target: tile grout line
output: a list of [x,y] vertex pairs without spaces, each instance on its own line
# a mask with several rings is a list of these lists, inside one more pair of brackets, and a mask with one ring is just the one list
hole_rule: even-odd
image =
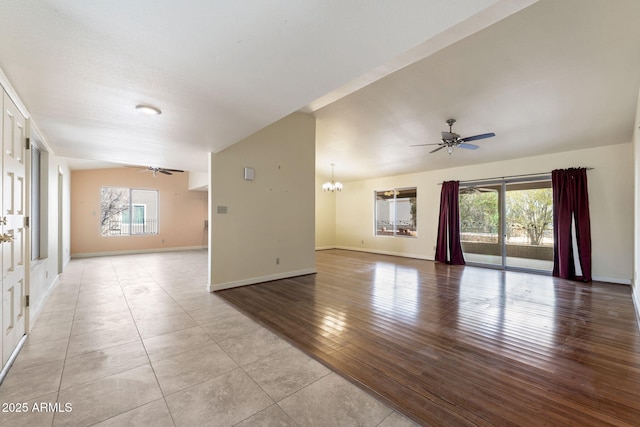
[[[71,327],[69,331],[69,335],[64,359],[57,392],[56,403],[60,397],[62,382],[64,377],[67,360],[69,353],[69,348],[71,343],[71,339],[73,328],[75,321],[76,313],[78,306],[79,297],[82,286],[84,279],[84,275],[85,265],[81,263],[82,269],[75,297],[74,311],[73,316],[71,323]],[[52,418],[51,425],[52,427],[55,423],[56,417],[59,414],[56,412]],[[58,286],[61,284],[58,280]]]
[[[277,405],[277,402],[248,374],[242,365],[241,365],[219,345],[218,341],[213,336],[203,329],[201,324],[193,318],[191,314],[158,282],[152,274],[143,268],[154,280],[172,299],[177,304],[182,308],[185,312],[196,324],[213,342],[236,366],[236,368],[226,372],[207,378],[204,380],[177,391],[169,395],[170,396],[184,391],[202,384],[208,381],[230,373],[237,370],[241,370],[249,379],[255,385],[271,400],[272,404],[249,416],[233,425],[236,425],[250,418],[272,406]],[[165,402],[174,422],[173,417],[165,396]],[[224,304],[233,308],[237,312],[248,318],[248,317],[230,305]],[[283,410],[284,413],[293,421],[290,415]],[[209,323],[214,323],[218,320],[213,320]],[[249,331],[245,334],[251,333]],[[272,354],[278,353],[276,351]],[[283,409],[278,406],[281,410]],[[298,424],[294,421],[297,426]]]
[[[138,324],[134,316],[129,303],[129,300],[123,292],[124,299],[135,326],[137,332],[142,346],[146,354],[149,365],[153,373],[156,383],[173,424],[176,426],[176,423],[172,412],[166,400],[166,396],[161,386],[155,369],[151,360],[146,346],[138,328]],[[113,268],[121,290],[123,289],[120,279],[118,275],[117,269]],[[114,415],[110,418],[123,414],[137,408],[133,408],[119,414]],[[141,267],[141,265],[136,258],[136,264]],[[148,402],[138,407],[138,408],[147,404],[152,402]]]

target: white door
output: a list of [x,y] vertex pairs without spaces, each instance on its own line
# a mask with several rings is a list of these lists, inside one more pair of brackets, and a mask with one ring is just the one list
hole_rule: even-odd
[[26,149],[25,120],[8,95],[3,92],[2,143],[3,152],[2,159],[2,212],[0,216],[1,231],[3,236],[10,236],[11,241],[6,241],[0,244],[0,249],[2,253],[2,366],[4,366],[20,340],[26,332],[26,301],[25,266],[26,259],[25,200],[25,161]]

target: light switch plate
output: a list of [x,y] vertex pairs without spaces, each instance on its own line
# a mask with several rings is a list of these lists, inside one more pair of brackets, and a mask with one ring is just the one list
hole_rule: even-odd
[[255,172],[254,168],[246,167],[244,169],[244,179],[248,181],[253,181],[255,178]]

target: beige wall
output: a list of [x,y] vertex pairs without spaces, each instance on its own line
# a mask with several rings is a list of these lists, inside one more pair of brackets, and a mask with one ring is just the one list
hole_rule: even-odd
[[[210,155],[210,229],[210,289],[215,290],[315,272],[314,227],[315,203],[315,119],[307,114],[295,113],[220,152]],[[255,181],[244,180],[244,167],[255,168]],[[217,213],[219,207],[227,207],[227,214]]]
[[[108,253],[123,253],[207,247],[207,238],[204,222],[207,218],[207,192],[188,190],[188,174],[177,173],[170,176],[159,174],[155,179],[152,173],[142,172],[135,168],[114,168],[112,169],[78,170],[71,172],[71,254],[73,257],[98,255]],[[159,233],[152,235],[114,236],[102,236],[100,229],[100,192],[102,186],[116,186],[159,191]]]
[[[593,278],[630,284],[633,272],[633,235],[629,232],[634,225],[633,206],[633,168],[632,143],[624,144],[486,164],[345,183],[343,192],[336,194],[336,217],[335,247],[430,259],[434,259],[440,192],[439,183],[446,180],[470,180],[522,174],[548,172],[552,169],[583,166],[595,168],[588,172],[592,229],[593,263]],[[418,238],[374,237],[373,232],[373,195],[375,190],[414,186],[418,187]]]

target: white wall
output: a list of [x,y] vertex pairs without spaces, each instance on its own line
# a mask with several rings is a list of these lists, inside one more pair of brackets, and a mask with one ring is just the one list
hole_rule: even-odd
[[[439,182],[451,180],[468,180],[534,173],[549,172],[553,169],[573,167],[594,167],[588,174],[592,238],[593,272],[594,279],[625,283],[630,283],[633,273],[633,236],[629,231],[634,225],[633,206],[633,168],[632,143],[499,162],[345,183],[342,193],[336,194],[336,232],[335,247],[429,259],[434,259],[440,194]],[[417,214],[418,238],[373,236],[373,223],[374,190],[417,186],[418,196]]]
[[[315,272],[314,224],[315,208],[315,119],[308,114],[295,113],[277,122],[220,152],[210,154],[209,216],[210,290],[216,290]],[[255,171],[255,179],[251,181],[244,180],[244,167],[252,167]],[[218,207],[226,207],[227,213],[218,213]]]
[[[44,169],[48,169],[47,180],[47,188],[42,190],[48,193],[47,209],[49,213],[46,228],[46,239],[47,243],[46,258],[32,262],[30,269],[30,308],[29,312],[30,316],[29,329],[32,328],[57,281],[59,265],[66,265],[70,259],[70,207],[69,203],[70,197],[70,171],[65,161],[50,154],[42,157],[42,161],[48,163]],[[62,195],[59,191],[59,176],[61,172],[63,181]],[[62,217],[60,220],[58,205],[59,201],[63,203]],[[61,245],[62,252],[58,251]]]
[[207,191],[209,182],[209,178],[208,173],[188,172],[189,180],[188,189],[191,190]]

